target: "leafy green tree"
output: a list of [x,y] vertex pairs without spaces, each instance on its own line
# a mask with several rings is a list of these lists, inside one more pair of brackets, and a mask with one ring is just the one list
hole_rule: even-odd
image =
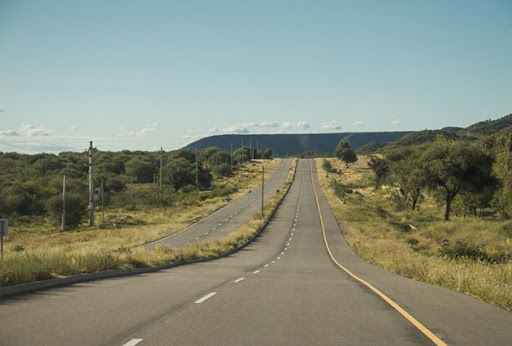
[[373,155],[370,158],[368,163],[369,167],[373,170],[376,176],[376,181],[375,190],[378,190],[380,188],[384,181],[388,176],[390,169],[389,161],[385,158]]
[[273,150],[270,148],[268,148],[264,150],[262,154],[262,158],[267,159],[272,159],[273,154]]
[[447,222],[450,218],[451,204],[458,193],[462,191],[474,193],[481,192],[486,185],[493,181],[492,172],[492,161],[490,157],[486,155],[477,147],[468,143],[443,139],[440,139],[428,146],[421,156],[421,163],[423,171],[425,175],[427,186],[432,190],[440,190],[443,196],[445,204],[445,209],[444,218]]
[[420,162],[417,156],[415,156],[396,162],[391,165],[391,175],[395,183],[399,185],[400,189],[400,193],[406,203],[410,206],[411,210],[415,210],[423,190],[426,186],[426,178],[421,166]]
[[150,162],[140,157],[135,157],[131,159],[126,163],[126,172],[129,176],[136,177],[138,182],[145,183],[152,182],[154,177],[154,173],[156,172],[156,167]]
[[213,173],[214,175],[223,177],[230,176],[232,175],[231,166],[230,164],[223,163],[213,167]]
[[512,214],[512,131],[505,131],[496,136],[488,137],[483,139],[482,144],[485,151],[494,157],[493,171],[494,175],[497,179],[498,185],[491,202],[492,207],[504,218],[509,218]]
[[[173,186],[176,191],[186,186],[190,185],[195,187],[196,183],[196,170],[195,161],[191,162],[181,156],[167,163],[164,168],[168,180]],[[206,189],[211,187],[212,179],[212,175],[210,171],[203,167],[202,163],[198,162],[198,181],[200,189]]]
[[348,143],[344,141],[340,141],[336,147],[335,152],[336,156],[345,163],[348,168],[349,164],[353,163],[357,161],[357,156],[355,152],[353,151]]
[[331,162],[328,160],[324,159],[322,162],[322,168],[328,173],[332,172],[333,168]]
[[335,156],[341,159],[342,151],[346,149],[351,149],[351,148],[348,142],[341,140],[337,145],[335,149]]

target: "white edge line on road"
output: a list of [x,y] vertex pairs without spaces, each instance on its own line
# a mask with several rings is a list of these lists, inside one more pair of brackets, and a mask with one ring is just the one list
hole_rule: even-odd
[[269,266],[269,264],[267,264],[264,266],[265,268]]
[[212,292],[199,299],[195,301],[195,304],[200,304],[207,300],[208,299],[216,295],[218,293],[216,292]]
[[260,272],[260,271],[261,270],[257,270],[252,273],[256,274]]
[[236,283],[243,281],[245,278],[241,277],[243,278],[240,278],[234,281]]
[[134,346],[141,342],[142,341],[144,340],[142,339],[133,339],[128,342],[122,345],[125,346]]

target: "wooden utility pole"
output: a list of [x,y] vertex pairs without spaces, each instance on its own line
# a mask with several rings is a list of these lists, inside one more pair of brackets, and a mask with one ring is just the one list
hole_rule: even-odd
[[250,137],[250,146],[249,144],[250,152],[250,159],[253,160],[254,158],[253,154],[252,141],[252,137]]
[[101,196],[102,212],[102,217],[101,221],[103,225],[104,221],[104,180],[102,177],[101,186]]
[[161,146],[160,159],[160,169],[159,186],[159,190],[160,208],[162,212],[164,209],[163,205],[162,190],[162,174],[163,156],[163,149]]
[[195,164],[196,186],[196,191],[198,194],[199,189],[198,184],[198,162],[197,147],[195,150]]
[[89,154],[89,222],[90,226],[94,226],[94,191],[93,170],[93,141],[90,141]]
[[171,178],[170,176],[171,183],[170,190],[171,194],[170,196],[170,200],[171,208],[173,205],[173,195],[174,185],[173,168],[171,164]]
[[264,165],[262,165],[262,192],[261,207],[261,211],[262,219],[264,216]]
[[64,231],[66,226],[66,175],[64,175],[63,177],[63,181],[62,200],[62,208],[61,227],[61,231]]

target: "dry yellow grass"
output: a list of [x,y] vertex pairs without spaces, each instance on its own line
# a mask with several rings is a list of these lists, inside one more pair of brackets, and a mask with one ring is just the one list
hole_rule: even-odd
[[[398,210],[391,201],[391,187],[385,186],[381,191],[374,191],[371,185],[373,175],[364,158],[347,169],[335,159],[331,159],[333,166],[341,170],[342,174],[326,173],[321,168],[321,160],[317,160],[320,183],[335,215],[342,226],[345,237],[350,246],[364,259],[387,270],[416,280],[438,285],[468,294],[509,310],[512,310],[512,264],[510,260],[500,263],[491,263],[487,261],[464,258],[453,259],[442,255],[441,251],[443,239],[448,239],[452,247],[457,241],[472,245],[491,256],[500,256],[511,259],[512,250],[512,221],[504,221],[495,219],[483,220],[475,218],[462,218],[454,217],[451,222],[443,222],[442,217],[442,210],[428,199],[421,206],[421,211]],[[332,178],[352,189],[353,193],[346,195],[345,204],[340,203],[329,185]],[[406,232],[396,226],[402,224],[412,224],[417,228]]]
[[[190,206],[181,205],[165,209],[163,213],[157,208],[140,207],[141,209],[129,211],[121,209],[115,210],[107,210],[105,214],[105,220],[119,221],[119,228],[102,228],[97,226],[92,228],[84,228],[73,231],[60,232],[56,225],[44,224],[40,226],[32,224],[13,227],[5,245],[6,254],[12,253],[14,249],[21,247],[27,252],[71,252],[78,251],[78,253],[116,250],[120,248],[129,248],[136,247],[161,238],[179,231],[230,203],[219,196]],[[265,164],[265,179],[269,177],[278,163],[278,159],[272,160],[255,160],[251,163],[246,164],[235,176],[214,181],[217,186],[232,185],[237,184],[240,188],[229,196],[231,201],[240,197],[253,189],[261,183],[261,165]],[[123,225],[126,223],[132,223],[135,225]],[[122,219],[116,216],[122,214]]]
[[[73,236],[68,244],[59,239],[53,246],[46,246],[42,249],[20,252],[10,252],[0,263],[0,286],[5,286],[52,278],[121,268],[125,269],[182,262],[197,259],[209,259],[218,257],[228,253],[246,244],[255,237],[275,210],[290,186],[295,167],[294,163],[283,188],[267,202],[264,208],[265,214],[264,219],[259,212],[246,224],[242,226],[236,231],[224,238],[201,243],[195,243],[175,249],[159,246],[153,251],[146,251],[141,248],[135,250],[125,245],[131,243],[124,241],[115,242],[119,239],[123,239],[125,235],[124,229],[106,230],[85,231]],[[144,226],[148,229],[130,228],[126,230],[138,229],[140,233],[154,231],[156,235],[160,231],[153,229],[159,226]],[[140,239],[148,239],[147,234],[139,237],[131,234],[130,241],[134,244],[139,244]],[[65,246],[69,246],[71,250],[67,251]]]

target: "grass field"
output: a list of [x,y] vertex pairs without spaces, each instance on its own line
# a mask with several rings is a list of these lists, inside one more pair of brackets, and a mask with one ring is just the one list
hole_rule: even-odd
[[[134,248],[181,230],[229,203],[221,196],[205,200],[197,199],[197,203],[166,208],[163,213],[157,208],[142,208],[130,211],[124,210],[108,210],[105,219],[117,218],[118,213],[123,215],[119,222],[119,227],[109,228],[97,227],[61,232],[44,223],[38,232],[38,226],[33,224],[13,227],[9,240],[6,244],[5,256],[0,262],[0,286],[10,285],[51,278],[119,268],[129,268],[154,265],[194,258],[207,258],[214,257],[240,245],[250,237],[264,220],[257,216],[239,230],[225,239],[217,240],[204,244],[192,244],[176,250],[158,247],[153,253]],[[232,201],[251,190],[261,182],[261,164],[265,163],[266,179],[271,174],[278,160],[255,162],[247,165],[234,176],[221,182],[217,181],[216,185],[220,187],[237,182],[239,190],[229,196]],[[280,194],[267,203],[266,207],[268,214],[283,193],[281,188]]]
[[[336,217],[350,246],[362,257],[368,261],[390,271],[416,280],[438,285],[470,295],[512,311],[512,221],[495,218],[482,219],[474,217],[452,217],[452,221],[447,222],[443,221],[443,210],[427,196],[420,206],[420,210],[412,211],[401,208],[392,198],[393,187],[385,186],[376,192],[373,187],[373,172],[369,169],[365,158],[361,158],[358,162],[347,168],[336,159],[330,159],[332,166],[341,173],[327,173],[322,168],[322,159],[317,159],[320,183]],[[339,200],[333,187],[337,187],[343,196]]]

